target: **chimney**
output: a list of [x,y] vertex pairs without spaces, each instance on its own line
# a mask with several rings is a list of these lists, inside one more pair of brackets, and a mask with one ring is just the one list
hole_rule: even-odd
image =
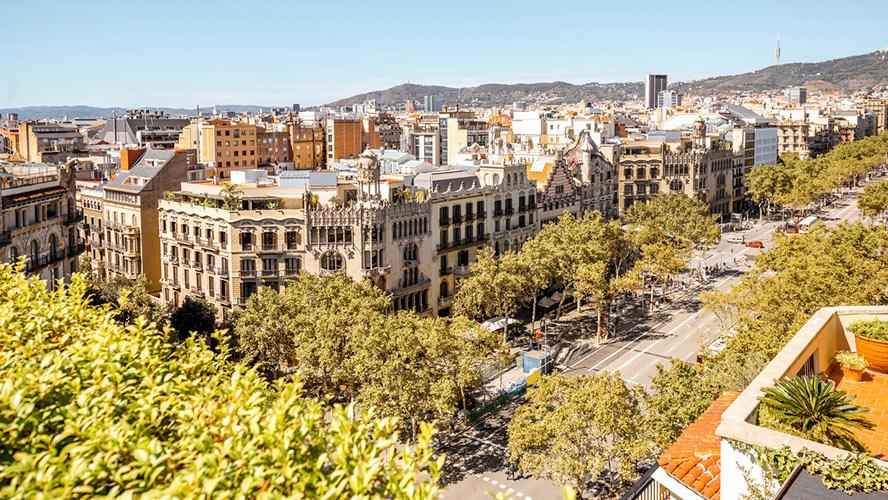
[[120,149],[120,169],[123,171],[129,170],[131,166],[137,163],[141,156],[145,153],[146,149]]

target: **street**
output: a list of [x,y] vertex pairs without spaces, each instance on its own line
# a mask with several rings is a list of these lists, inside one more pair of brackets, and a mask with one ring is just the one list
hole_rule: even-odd
[[[754,257],[772,246],[772,234],[778,222],[757,223],[751,230],[725,233],[719,243],[707,251],[701,264],[696,257],[691,263],[695,266],[727,265],[726,269],[706,281],[677,294],[674,301],[647,314],[640,323],[620,334],[619,338],[605,344],[566,367],[559,367],[562,373],[573,376],[619,371],[623,379],[630,384],[647,386],[656,372],[656,363],[668,365],[671,357],[693,363],[700,346],[721,335],[716,316],[701,309],[699,295],[702,290],[728,291],[753,264]],[[551,482],[533,479],[506,480],[507,458],[507,426],[515,408],[524,398],[519,398],[493,411],[471,427],[438,445],[438,451],[446,455],[447,459],[442,476],[442,483],[446,488],[443,498],[468,500],[492,498],[487,493],[509,492],[512,499],[561,499],[561,491]],[[857,195],[850,193],[819,214],[822,223],[829,224],[860,220],[859,212],[856,208]],[[747,247],[741,243],[729,243],[727,238],[742,234],[747,241],[759,240],[764,244],[764,249]]]

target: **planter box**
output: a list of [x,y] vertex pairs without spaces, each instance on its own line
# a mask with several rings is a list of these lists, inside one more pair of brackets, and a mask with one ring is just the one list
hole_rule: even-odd
[[866,359],[869,364],[868,369],[882,373],[888,373],[888,341],[876,340],[855,335],[857,353]]

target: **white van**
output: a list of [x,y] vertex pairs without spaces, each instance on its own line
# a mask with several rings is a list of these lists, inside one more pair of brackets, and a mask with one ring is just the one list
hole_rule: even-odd
[[735,235],[727,237],[727,241],[730,243],[738,243],[740,244],[745,243],[745,236],[743,235]]

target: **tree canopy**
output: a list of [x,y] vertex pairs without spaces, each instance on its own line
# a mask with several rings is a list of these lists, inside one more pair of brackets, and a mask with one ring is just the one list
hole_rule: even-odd
[[0,497],[139,496],[153,498],[293,497],[302,498],[359,498],[432,499],[443,458],[432,462],[429,444],[433,430],[425,424],[412,448],[397,446],[396,421],[361,411],[351,419],[346,408],[304,398],[300,381],[280,381],[271,386],[253,369],[228,361],[224,341],[218,354],[211,352],[203,341],[192,337],[179,345],[168,343],[168,335],[139,317],[129,327],[112,320],[114,305],[90,306],[83,277],[75,274],[71,285],[49,292],[39,278],[27,278],[7,264],[0,265],[0,359],[5,372],[0,387]]

